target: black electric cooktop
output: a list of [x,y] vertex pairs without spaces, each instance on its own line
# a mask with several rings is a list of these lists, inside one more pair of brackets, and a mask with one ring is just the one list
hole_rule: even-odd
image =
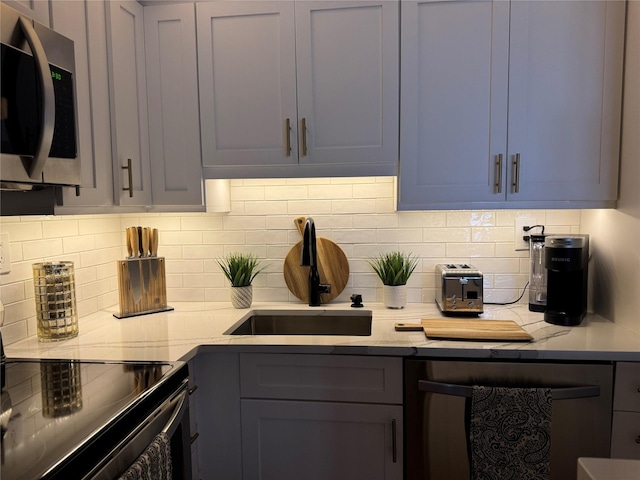
[[186,365],[181,362],[112,363],[106,362],[87,362],[64,360],[7,360],[2,369],[2,434],[0,479],[43,478],[81,478],[94,463],[112,448],[113,443],[130,429],[162,400],[186,375]]

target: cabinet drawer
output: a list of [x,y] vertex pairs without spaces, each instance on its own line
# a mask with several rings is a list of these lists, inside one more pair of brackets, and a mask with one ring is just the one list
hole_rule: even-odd
[[263,354],[242,354],[240,360],[241,384],[241,397],[284,399],[315,400],[402,404],[402,358],[355,356]]
[[635,412],[640,412],[640,363],[617,363],[616,368],[614,400],[614,410],[618,411]]
[[612,430],[611,457],[615,458],[640,459],[640,413],[620,412],[615,411],[613,415]]

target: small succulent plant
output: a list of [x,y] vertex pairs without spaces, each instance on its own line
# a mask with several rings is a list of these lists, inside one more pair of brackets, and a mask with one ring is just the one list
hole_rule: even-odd
[[384,285],[394,286],[405,285],[413,272],[417,266],[418,258],[410,254],[406,254],[398,251],[382,254],[368,260],[369,264],[377,274]]
[[251,285],[253,280],[257,274],[264,270],[265,267],[259,268],[260,262],[255,255],[251,254],[234,252],[219,260],[217,262],[223,272],[233,287],[241,287]]

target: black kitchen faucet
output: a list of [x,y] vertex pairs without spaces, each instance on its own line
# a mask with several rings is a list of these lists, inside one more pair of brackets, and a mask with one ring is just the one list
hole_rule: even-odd
[[304,226],[302,248],[300,266],[310,266],[308,285],[309,297],[309,306],[321,306],[320,293],[330,293],[331,289],[331,285],[327,284],[321,284],[317,266],[317,250],[315,224],[312,218],[307,218]]

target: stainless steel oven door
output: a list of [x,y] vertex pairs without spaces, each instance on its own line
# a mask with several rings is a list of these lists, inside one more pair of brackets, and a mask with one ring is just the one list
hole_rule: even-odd
[[111,480],[118,477],[127,470],[130,465],[134,463],[156,436],[162,432],[166,433],[171,441],[172,475],[173,479],[191,479],[192,474],[191,469],[189,402],[186,379],[181,388],[155,410],[146,418],[141,420],[139,426],[125,438],[103,459],[97,463],[96,468],[84,479],[99,480]]

